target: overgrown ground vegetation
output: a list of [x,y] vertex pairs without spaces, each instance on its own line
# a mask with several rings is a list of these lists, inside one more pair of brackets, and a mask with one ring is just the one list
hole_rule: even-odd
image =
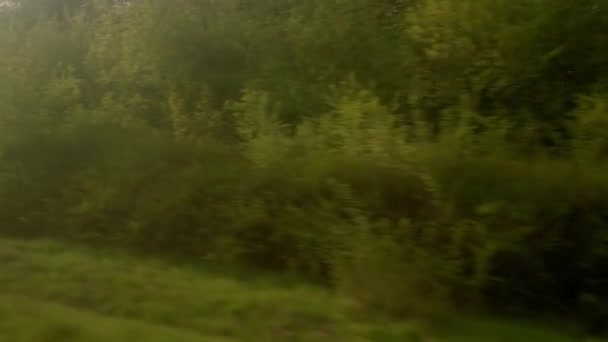
[[575,321],[600,334],[608,315],[608,6],[600,0],[330,0],[198,1],[22,0],[6,4],[0,13],[0,230],[4,236],[61,239],[114,246],[165,257],[252,267],[293,274],[323,283],[376,314],[432,319],[449,310],[467,310],[513,316]]
[[435,341],[464,342],[473,340],[487,342],[529,341],[578,342],[575,332],[562,327],[556,332],[529,322],[492,320],[471,316],[446,316],[440,325],[430,326],[423,321],[389,319],[368,313],[364,308],[323,288],[309,284],[299,279],[250,272],[234,269],[214,270],[211,264],[192,264],[161,261],[157,258],[143,258],[107,248],[93,250],[82,246],[41,240],[23,241],[1,239],[0,244],[0,258],[3,268],[0,278],[0,340],[20,342],[60,342],[95,341],[120,342],[143,341],[213,342],[260,341],[351,341],[406,342]]

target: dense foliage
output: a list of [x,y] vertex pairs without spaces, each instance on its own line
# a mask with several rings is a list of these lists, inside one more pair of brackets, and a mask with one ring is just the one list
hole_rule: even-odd
[[69,238],[214,261],[243,263],[298,273],[330,284],[369,308],[392,314],[432,315],[448,306],[485,309],[503,313],[537,312],[580,317],[592,325],[608,318],[608,19],[608,6],[600,0],[323,0],[203,1],[19,0],[0,6],[0,228],[3,234]]

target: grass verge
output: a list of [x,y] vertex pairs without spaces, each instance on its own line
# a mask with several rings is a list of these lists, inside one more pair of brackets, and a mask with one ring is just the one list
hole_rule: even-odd
[[144,341],[384,341],[486,341],[490,342],[515,341],[550,341],[561,342],[580,341],[564,334],[505,322],[464,318],[454,319],[450,327],[423,330],[420,326],[365,317],[352,304],[327,290],[304,283],[288,284],[265,276],[244,278],[211,271],[195,270],[166,262],[141,258],[108,251],[96,250],[49,241],[23,241],[0,239],[0,340],[21,341]]

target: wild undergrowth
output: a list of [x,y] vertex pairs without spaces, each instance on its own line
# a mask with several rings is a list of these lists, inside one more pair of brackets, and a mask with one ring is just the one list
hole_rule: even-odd
[[13,236],[73,240],[222,265],[236,264],[296,274],[335,289],[374,314],[432,319],[452,309],[581,321],[599,333],[608,314],[608,172],[607,78],[606,8],[593,0],[488,1],[484,0],[359,1],[192,1],[18,0],[0,4],[0,234]]

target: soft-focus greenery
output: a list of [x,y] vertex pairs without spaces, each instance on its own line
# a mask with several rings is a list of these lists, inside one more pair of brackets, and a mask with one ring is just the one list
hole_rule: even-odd
[[4,235],[69,239],[224,265],[239,264],[296,274],[327,285],[375,313],[432,320],[447,310],[471,310],[554,320],[574,320],[599,333],[608,321],[608,33],[608,6],[598,0],[259,0],[191,1],[21,0],[0,9],[0,232]]
[[34,300],[12,295],[8,296],[2,295],[0,299],[0,308],[1,326],[0,338],[7,341],[24,342],[42,341],[47,342],[83,341],[99,342],[104,341],[108,342],[149,341],[165,342],[169,341],[184,342],[229,342],[234,340],[209,336],[200,336],[195,333],[166,328],[129,320],[105,317],[55,304]]
[[94,251],[74,245],[40,241],[0,240],[0,258],[3,268],[0,278],[0,336],[2,340],[19,342],[64,341],[202,341],[217,342],[244,341],[371,341],[385,342],[446,341],[532,341],[575,342],[574,336],[567,334],[565,329],[555,332],[515,322],[505,322],[469,317],[451,317],[432,329],[420,322],[393,322],[368,315],[351,301],[347,301],[324,289],[286,278],[259,274],[254,277],[240,271],[214,271],[199,264],[195,267],[139,258],[106,249]]

